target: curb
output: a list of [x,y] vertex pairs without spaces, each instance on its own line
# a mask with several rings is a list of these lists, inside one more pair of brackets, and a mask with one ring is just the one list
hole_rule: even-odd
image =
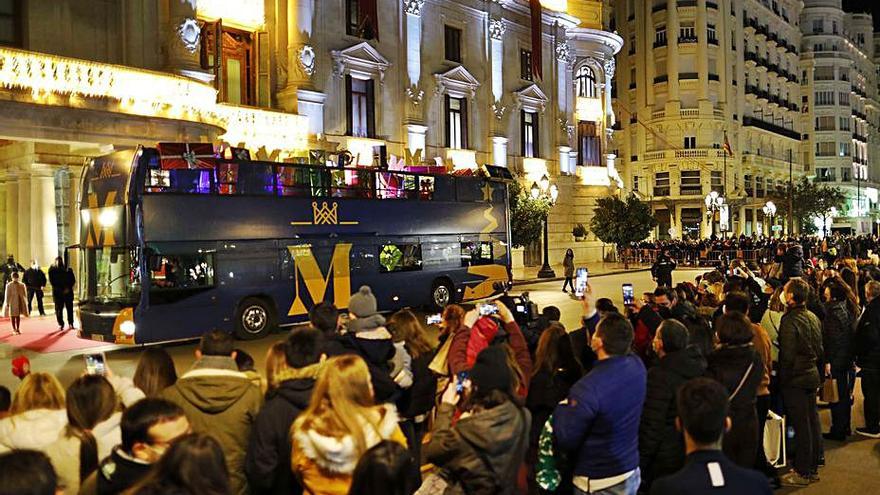
[[[512,280],[512,286],[530,285],[536,283],[564,281],[564,277],[553,277],[549,278],[539,278],[519,280]],[[614,275],[650,271],[650,267],[647,268],[623,269],[595,274],[596,275],[590,274],[590,278],[595,278]]]

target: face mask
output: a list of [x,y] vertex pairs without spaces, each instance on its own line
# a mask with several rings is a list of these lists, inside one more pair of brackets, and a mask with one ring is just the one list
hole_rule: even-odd
[[673,315],[671,309],[667,307],[663,306],[662,306],[658,308],[658,314],[664,319],[669,319],[673,318]]

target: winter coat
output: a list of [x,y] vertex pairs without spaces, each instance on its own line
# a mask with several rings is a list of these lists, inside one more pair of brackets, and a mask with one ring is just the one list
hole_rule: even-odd
[[53,264],[48,271],[48,276],[52,289],[53,296],[59,297],[63,295],[71,294],[76,282],[76,279],[72,269],[68,267],[55,265]]
[[238,371],[235,362],[231,357],[203,356],[201,360],[195,363],[192,370],[181,376],[175,384],[162,391],[161,397],[175,403],[183,409],[194,432],[212,435],[222,445],[229,471],[232,494],[248,494],[248,488],[245,473],[245,454],[252,427],[258,414],[262,401],[260,389],[245,374]]
[[[650,495],[703,495],[707,494],[718,495],[772,495],[773,492],[766,477],[758,471],[737,466],[721,452],[716,450],[699,450],[688,455],[683,469],[674,474],[659,480],[653,485]],[[714,480],[707,474],[711,465],[716,465],[723,481],[723,486],[715,486]]]
[[852,349],[855,325],[855,317],[848,311],[846,302],[840,301],[832,301],[825,304],[825,316],[822,322],[822,335],[825,361],[831,364],[832,369],[842,371],[851,369],[853,365],[853,353]]
[[766,331],[758,324],[752,324],[753,334],[753,338],[752,343],[756,352],[760,357],[762,362],[763,368],[762,378],[757,391],[757,396],[762,396],[769,395],[769,390],[770,380],[772,372],[771,343]]
[[[471,367],[472,363],[468,363],[468,346],[471,336],[471,329],[467,327],[462,327],[452,336],[453,340],[449,352],[448,360],[451,371],[456,375],[463,371],[468,371]],[[508,343],[516,356],[516,360],[522,374],[526,377],[531,376],[532,362],[525,339],[516,321],[508,323],[504,323],[504,329],[508,336]]]
[[723,384],[731,396],[742,381],[742,386],[730,402],[728,414],[732,421],[732,428],[724,435],[723,446],[724,454],[741,467],[752,468],[754,464],[758,446],[758,421],[756,409],[757,392],[764,376],[764,367],[760,356],[755,350],[751,343],[743,346],[729,346],[723,345],[709,355],[706,376],[714,379]]
[[655,311],[650,307],[646,305],[641,308],[638,313],[631,318],[631,321],[634,331],[632,346],[633,351],[642,359],[644,363],[648,363],[648,351],[657,329],[664,319]]
[[[59,480],[59,485],[64,486],[64,495],[75,495],[79,492],[80,482],[80,450],[81,442],[78,437],[67,434],[63,429],[58,438],[48,447],[46,451],[54,467]],[[117,412],[106,420],[96,425],[91,431],[96,441],[97,447],[97,460],[102,460],[111,454],[113,448],[121,443],[121,436],[120,423],[122,412]]]
[[[305,429],[302,423],[302,418],[298,418],[292,429],[293,445],[291,460],[291,467],[311,495],[347,495],[351,484],[353,473],[360,456],[356,449],[354,441],[350,436],[339,437],[329,436],[318,431]],[[367,449],[384,440],[392,440],[406,447],[408,443],[398,425],[399,418],[393,406],[385,404],[377,407],[382,418],[377,430],[365,425],[364,431]]]
[[296,418],[308,407],[317,372],[312,376],[302,371],[312,369],[318,371],[321,365],[314,365],[300,370],[302,378],[282,379],[277,388],[270,391],[265,404],[257,416],[251,433],[247,451],[245,469],[252,494],[261,494],[284,495],[302,493],[302,487],[294,480],[290,470],[291,442],[290,435],[291,427]]
[[685,453],[683,437],[674,424],[677,416],[676,397],[678,388],[688,380],[703,375],[707,366],[705,358],[696,346],[691,345],[684,349],[669,353],[660,358],[658,364],[647,371],[646,395],[639,427],[639,453],[643,482],[647,488],[654,479],[674,473],[683,466]]
[[779,329],[781,324],[781,320],[784,313],[777,311],[772,311],[768,309],[762,317],[760,324],[767,334],[770,341],[770,347],[771,361],[774,363],[778,362],[779,344],[778,340],[779,334]]
[[325,352],[329,357],[352,354],[362,357],[366,363],[370,372],[376,403],[393,403],[399,398],[401,391],[391,376],[392,370],[392,362],[396,355],[396,351],[390,333],[384,327],[368,330],[357,333],[350,331],[344,335],[336,336],[325,342],[324,347]]
[[646,371],[641,359],[631,354],[614,356],[596,362],[592,371],[579,380],[571,389],[565,402],[558,405],[553,414],[553,429],[559,451],[569,455],[575,475],[598,479],[621,475],[639,467],[638,450],[638,430],[646,389]]
[[437,387],[437,377],[428,367],[435,356],[435,352],[428,352],[412,360],[413,385],[404,391],[398,403],[400,417],[406,419],[413,419],[426,414],[433,409]]
[[563,260],[564,277],[569,278],[574,277],[574,267],[573,256],[566,255]]
[[596,354],[591,347],[591,338],[601,317],[598,312],[594,312],[591,316],[582,318],[582,327],[569,333],[569,337],[574,355],[579,360],[584,371],[587,372],[592,369],[593,365],[597,358]]
[[3,305],[3,317],[10,317],[29,316],[28,310],[26,286],[22,283],[13,280],[6,284],[5,291],[5,297]]
[[38,267],[36,268],[33,267],[26,269],[22,281],[28,288],[40,289],[47,284],[47,278],[44,272]]
[[788,249],[782,257],[782,280],[786,281],[794,277],[802,277],[804,273],[803,264],[803,259],[804,255],[802,246],[798,244],[795,244],[788,248]]
[[560,401],[566,398],[571,388],[581,377],[580,370],[566,370],[562,369],[551,372],[542,368],[531,377],[526,406],[531,414],[532,421],[530,430],[529,445],[533,448],[537,446],[539,437],[544,425]]
[[529,428],[531,419],[528,411],[508,401],[497,406],[463,417],[453,426],[454,405],[440,404],[430,442],[422,448],[427,461],[437,466],[451,485],[446,494],[491,495],[512,495],[516,493],[517,472],[524,459],[528,443]]
[[665,255],[661,255],[651,267],[651,273],[653,278],[655,278],[660,285],[670,285],[672,278],[672,272],[677,266],[674,260]]
[[859,320],[855,336],[855,347],[854,345],[856,363],[861,368],[876,371],[880,371],[880,297],[876,297],[867,304],[863,313]]
[[124,452],[120,446],[113,449],[111,455],[100,463],[99,468],[82,482],[78,495],[118,495],[136,484],[148,474],[151,468],[151,464],[132,457]]
[[689,336],[688,342],[693,345],[697,346],[702,353],[704,357],[708,356],[714,348],[714,333],[707,320],[697,312],[696,308],[689,302],[685,301],[681,301],[671,308],[671,316],[679,321],[687,327]]
[[30,449],[46,452],[48,446],[55,441],[68,422],[66,410],[34,409],[0,420],[0,454],[17,449]]
[[820,384],[819,368],[824,366],[824,352],[822,340],[821,324],[817,317],[803,306],[789,309],[784,315],[780,324],[779,342],[780,346],[779,357],[779,382],[782,387],[789,387],[807,389],[817,389]]

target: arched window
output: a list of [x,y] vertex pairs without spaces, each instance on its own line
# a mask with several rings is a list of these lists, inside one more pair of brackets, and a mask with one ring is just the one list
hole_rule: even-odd
[[577,92],[578,97],[584,97],[593,98],[597,97],[596,79],[593,70],[585,65],[579,68],[576,74]]

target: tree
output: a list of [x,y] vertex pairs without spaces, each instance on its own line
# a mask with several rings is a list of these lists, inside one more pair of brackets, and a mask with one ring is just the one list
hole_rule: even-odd
[[[801,232],[810,233],[814,230],[813,218],[818,217],[823,220],[823,224],[830,215],[832,208],[841,208],[845,201],[845,195],[840,188],[816,184],[804,177],[792,185],[792,219],[799,225]],[[777,215],[781,218],[787,218],[789,201],[787,186],[783,186],[771,194],[771,198],[777,206]]]
[[[597,206],[594,211],[594,215],[590,222],[590,230],[603,242],[615,245],[618,250],[634,242],[641,241],[648,237],[652,229],[658,224],[653,216],[649,205],[641,201],[631,193],[625,201],[613,196],[597,199]],[[624,255],[624,266],[628,269],[628,260]]]
[[524,191],[521,184],[517,181],[509,183],[508,190],[512,245],[517,248],[530,245],[540,240],[543,230],[543,221],[547,218],[550,208],[549,201],[542,199],[534,199]]

